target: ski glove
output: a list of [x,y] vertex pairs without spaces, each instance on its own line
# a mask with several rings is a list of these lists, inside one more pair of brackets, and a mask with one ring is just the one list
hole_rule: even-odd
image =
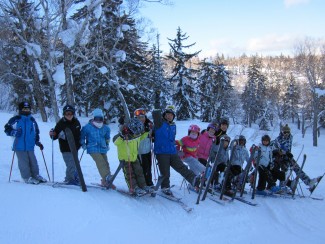
[[287,151],[286,154],[289,159],[292,159],[293,158],[293,154],[291,152]]
[[23,134],[22,133],[21,129],[16,129],[18,130],[13,129],[10,134],[11,136],[15,137],[19,137]]
[[49,133],[49,134],[51,138],[56,136],[57,134],[54,130],[53,128],[52,128]]
[[43,151],[44,147],[41,142],[36,142],[36,145],[41,149],[39,150]]

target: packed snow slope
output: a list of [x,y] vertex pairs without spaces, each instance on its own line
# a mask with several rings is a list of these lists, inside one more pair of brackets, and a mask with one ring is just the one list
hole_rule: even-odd
[[[83,192],[77,187],[73,189],[55,188],[44,185],[29,185],[12,181],[21,179],[15,157],[10,184],[8,181],[13,152],[11,150],[12,138],[7,136],[2,131],[0,149],[1,156],[0,167],[0,191],[1,195],[0,208],[0,243],[11,244],[21,243],[28,244],[61,243],[172,243],[264,243],[325,243],[325,202],[304,198],[288,199],[256,198],[258,206],[254,207],[237,201],[222,206],[208,199],[196,206],[196,194],[180,188],[183,178],[172,169],[171,183],[175,185],[173,192],[194,209],[192,213],[187,213],[178,204],[157,196],[156,198],[146,197],[135,199],[127,197],[116,192],[89,188],[87,192]],[[296,159],[302,148],[307,157],[305,172],[312,177],[320,176],[325,170],[325,142],[324,129],[322,129],[318,147],[312,147],[311,130],[308,131],[304,139],[301,134],[292,124],[292,132],[294,136],[293,152]],[[45,147],[43,152],[50,176],[52,175],[52,142],[48,135],[49,130],[55,126],[54,122],[43,123],[36,114],[41,133],[41,141]],[[260,142],[260,138],[265,132],[232,124],[227,132],[232,138],[241,133],[247,137],[247,147]],[[81,163],[86,183],[99,182],[100,178],[94,162],[89,155],[84,154]],[[65,165],[58,147],[58,141],[53,142],[53,160],[55,175],[55,182],[64,180]],[[188,126],[192,123],[198,124],[201,128],[205,128],[208,124],[197,121],[177,121],[177,139],[186,135]],[[116,146],[111,142],[108,157],[113,173],[118,165]],[[44,161],[40,149],[35,147],[36,156],[39,163],[41,176],[47,177]],[[120,188],[127,189],[122,172],[117,176],[115,184]],[[0,112],[0,123],[3,127],[13,114]],[[315,196],[324,196],[325,182],[323,180],[315,192]],[[111,124],[111,138],[117,133],[117,124]],[[276,129],[268,132],[273,140],[280,132]],[[88,118],[80,118],[82,125],[87,124]],[[306,186],[301,182],[302,188],[307,195]],[[301,164],[302,156],[297,160]]]

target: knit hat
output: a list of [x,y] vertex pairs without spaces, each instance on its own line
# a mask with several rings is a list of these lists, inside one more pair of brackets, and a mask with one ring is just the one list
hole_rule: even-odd
[[282,127],[282,132],[289,132],[290,134],[290,128],[287,123],[286,125]]
[[102,110],[98,108],[96,108],[93,112],[93,117],[96,118],[94,117],[99,117],[103,118],[104,116]]

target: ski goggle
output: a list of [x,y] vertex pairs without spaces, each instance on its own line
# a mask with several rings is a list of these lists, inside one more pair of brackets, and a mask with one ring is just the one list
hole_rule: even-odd
[[104,120],[104,118],[102,117],[94,117],[94,121],[97,122],[103,122]]
[[175,111],[175,107],[172,105],[168,105],[166,108],[166,110],[170,110]]
[[138,109],[136,110],[135,110],[134,114],[135,116],[146,115],[146,111],[143,109]]

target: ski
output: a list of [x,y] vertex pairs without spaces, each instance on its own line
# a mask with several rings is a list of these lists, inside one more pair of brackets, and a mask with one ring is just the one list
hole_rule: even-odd
[[256,149],[256,146],[252,145],[254,146],[251,152],[250,159],[249,157],[249,162],[247,162],[246,166],[243,173],[244,174],[242,180],[241,178],[242,183],[241,181],[240,197],[242,197],[244,193],[246,182],[247,184],[247,179],[249,172],[252,167],[252,162],[253,162]]
[[187,212],[189,213],[193,211],[193,208],[190,207],[181,200],[181,198],[178,198],[174,196],[163,194],[165,193],[157,192],[156,195],[157,195],[164,198],[177,203]]
[[120,161],[119,165],[112,177],[111,177],[107,183],[107,185],[105,187],[108,189],[112,188],[113,189],[116,187],[113,184],[114,181],[116,177],[120,171],[123,167],[124,165],[124,161]]
[[[220,201],[219,196],[216,195],[212,190],[213,189],[208,189],[208,192],[212,194],[207,195],[208,198],[213,201],[220,204],[221,205],[225,205],[225,203],[230,202],[232,201],[229,198],[223,197],[222,201],[221,199]],[[198,192],[191,186],[188,187],[189,190],[194,192],[198,194]],[[202,189],[205,190],[205,188]]]
[[[208,190],[210,186],[212,179],[217,167],[217,162],[216,164],[217,157],[222,149],[224,144],[224,140],[221,140],[219,144],[219,147],[214,160],[212,169],[210,173],[210,175],[208,179],[208,181],[206,185],[206,187],[203,194],[201,201],[204,201],[207,195]],[[202,188],[200,193],[200,189],[199,192],[199,196],[197,197],[200,197],[202,190]],[[198,203],[199,201],[197,201],[197,205]],[[199,200],[199,198],[197,199]],[[208,165],[207,166],[208,168]],[[202,186],[203,188],[203,185]],[[201,186],[200,187],[201,189]]]
[[321,176],[320,177],[317,182],[313,189],[310,189],[310,193],[311,192],[309,196],[310,198],[311,196],[315,190],[322,179],[324,177],[325,173]]
[[234,199],[243,203],[247,204],[251,206],[257,206],[258,204],[254,202],[252,202],[248,200],[245,199],[245,198],[237,196],[235,196]]
[[299,182],[300,176],[306,161],[306,154],[304,154],[303,157],[303,161],[301,166],[297,174],[295,179],[293,181],[292,193],[292,197],[296,196],[295,195],[296,190]]
[[143,194],[139,195],[137,195],[126,190],[125,190],[118,188],[107,188],[107,187],[102,185],[98,183],[91,183],[91,186],[98,189],[105,190],[105,191],[110,190],[115,191],[129,197],[135,198],[139,198],[150,194],[152,197],[151,192],[147,192]]
[[254,175],[254,179],[253,184],[252,186],[253,190],[252,194],[251,199],[254,199],[255,198],[256,190],[256,185],[258,170],[260,160],[261,156],[261,150],[262,149],[258,148],[258,152],[256,160]]
[[75,165],[78,175],[80,183],[81,188],[83,192],[85,192],[87,191],[87,187],[85,183],[84,179],[80,165],[80,162],[78,158],[78,152],[76,148],[75,140],[74,139],[73,134],[70,128],[66,128],[65,130],[65,134],[70,148],[70,150],[73,156]]
[[226,167],[226,172],[225,170],[224,177],[222,187],[220,193],[220,198],[221,200],[224,195],[226,190],[226,189],[229,176],[231,174],[231,170],[230,170],[235,150],[235,149],[237,145],[233,146],[231,150],[231,154],[230,159],[228,159]]
[[228,201],[220,200],[219,197],[214,197],[214,195],[209,195],[208,198],[212,201],[217,203],[223,206],[225,206],[227,202]]
[[212,195],[214,196],[215,195],[219,197],[219,200],[227,202],[229,202],[229,203],[234,201],[235,200],[239,201],[246,204],[253,206],[257,206],[258,204],[254,202],[247,200],[243,197],[235,196],[233,199],[233,196],[229,196],[225,194],[222,196],[222,200],[220,197],[221,197],[221,193],[217,191],[213,191]]

